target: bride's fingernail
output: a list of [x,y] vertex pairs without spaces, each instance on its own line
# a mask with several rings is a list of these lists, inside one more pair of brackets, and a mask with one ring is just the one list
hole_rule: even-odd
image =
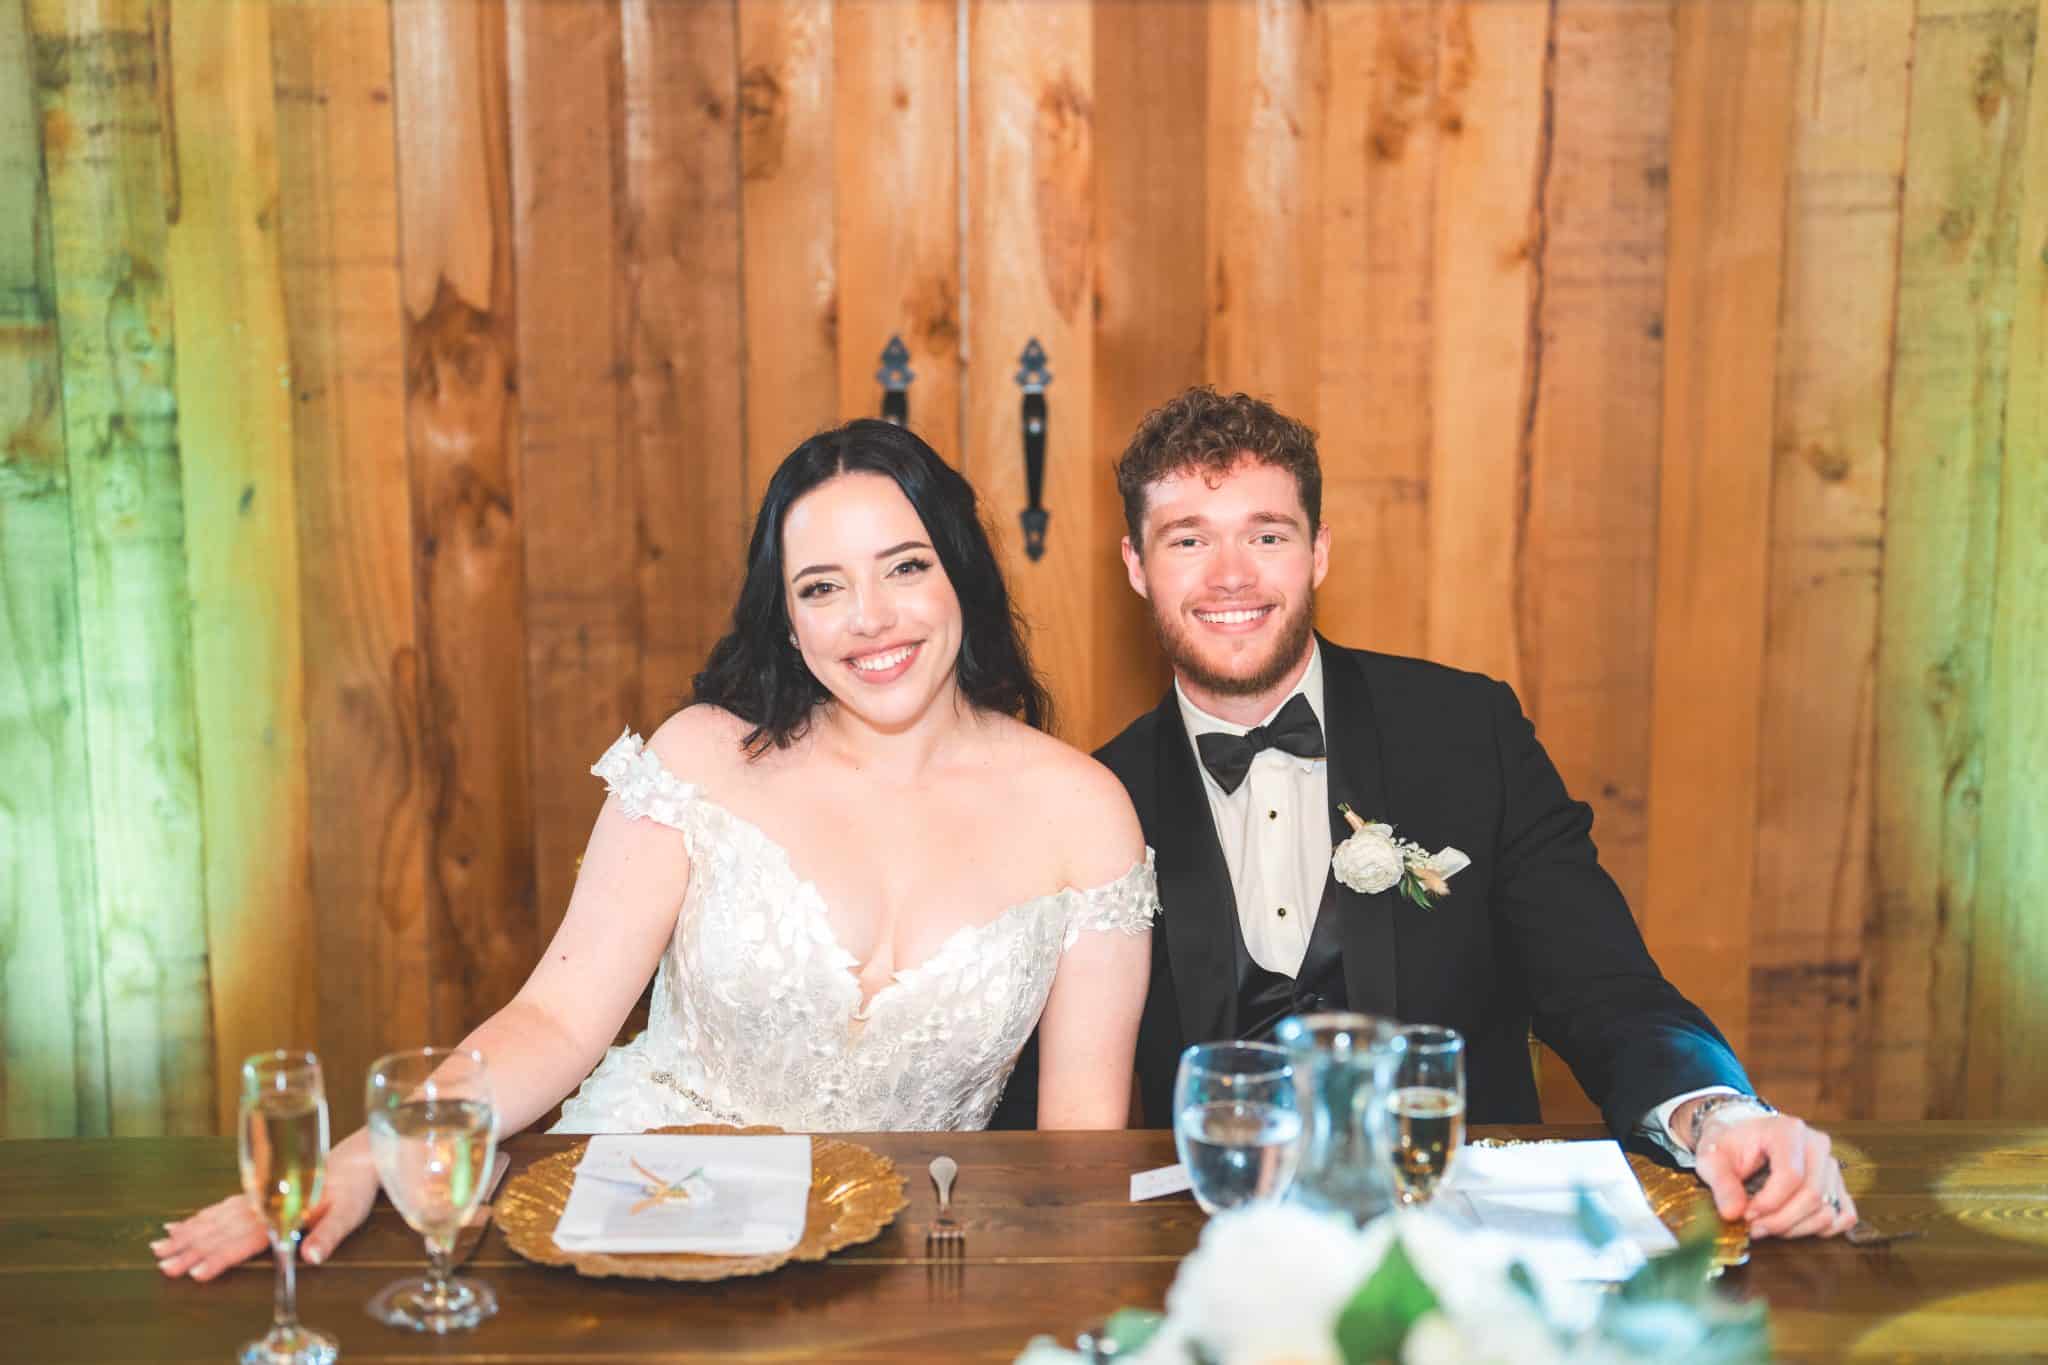
[[303,1257],[306,1262],[313,1265],[319,1265],[324,1258],[320,1249],[316,1246],[309,1245],[304,1249]]
[[167,1238],[153,1241],[148,1244],[152,1253],[160,1257],[164,1255],[166,1251],[171,1245],[171,1240]]

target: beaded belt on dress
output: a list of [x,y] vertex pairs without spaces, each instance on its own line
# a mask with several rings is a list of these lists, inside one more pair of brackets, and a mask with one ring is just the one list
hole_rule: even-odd
[[722,1123],[737,1127],[750,1126],[743,1117],[718,1107],[696,1091],[684,1085],[667,1071],[653,1071],[650,1079],[670,1088],[700,1110]]

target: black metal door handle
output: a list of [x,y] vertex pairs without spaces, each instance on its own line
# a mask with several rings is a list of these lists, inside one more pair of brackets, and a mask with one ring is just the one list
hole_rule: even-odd
[[1023,441],[1028,504],[1021,514],[1025,551],[1029,560],[1036,561],[1044,556],[1049,513],[1042,505],[1049,412],[1045,391],[1052,379],[1046,354],[1035,337],[1031,338],[1022,353],[1016,380],[1022,391],[1020,422]]
[[910,355],[900,336],[893,334],[881,354],[877,378],[883,389],[881,415],[884,420],[899,426],[909,426],[908,390],[915,377],[909,365]]

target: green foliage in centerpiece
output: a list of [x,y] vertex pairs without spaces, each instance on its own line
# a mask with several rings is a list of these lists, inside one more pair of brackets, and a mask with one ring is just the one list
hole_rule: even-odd
[[[1125,1308],[1094,1335],[1116,1361],[1145,1365],[1450,1365],[1454,1362],[1546,1363],[1647,1361],[1726,1365],[1770,1359],[1766,1309],[1761,1302],[1737,1302],[1713,1287],[1714,1229],[1710,1218],[1697,1222],[1674,1251],[1649,1259],[1619,1286],[1597,1286],[1549,1277],[1507,1237],[1459,1227],[1430,1213],[1398,1213],[1359,1231],[1340,1221],[1285,1204],[1248,1207],[1215,1217],[1177,1274],[1163,1314]],[[1575,1212],[1580,1234],[1596,1249],[1616,1239],[1620,1230],[1599,1202],[1582,1192]],[[1029,1345],[1017,1365],[1072,1365],[1089,1360],[1040,1337]]]

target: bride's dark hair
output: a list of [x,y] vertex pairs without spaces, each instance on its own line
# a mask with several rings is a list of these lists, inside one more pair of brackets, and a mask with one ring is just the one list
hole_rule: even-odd
[[809,438],[784,460],[771,479],[752,529],[746,572],[727,633],[714,647],[693,685],[693,702],[719,705],[753,726],[743,742],[750,756],[790,744],[804,733],[814,707],[832,695],[807,669],[795,644],[786,605],[782,526],[790,507],[802,496],[843,473],[879,473],[894,481],[920,518],[961,606],[962,633],[955,671],[961,695],[978,708],[1014,716],[1037,729],[1051,729],[1053,705],[1030,662],[1023,624],[1010,599],[969,483],[914,433],[884,421],[860,419]]

